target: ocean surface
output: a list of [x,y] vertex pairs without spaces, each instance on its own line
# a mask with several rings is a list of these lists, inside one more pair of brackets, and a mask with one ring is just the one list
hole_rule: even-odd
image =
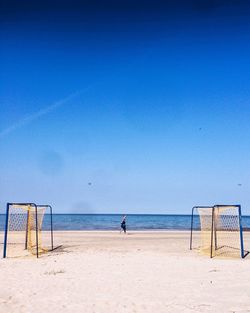
[[[53,214],[53,224],[54,230],[120,230],[120,222],[123,215],[117,214]],[[154,215],[132,214],[127,216],[127,230],[189,230],[191,223],[191,215]],[[249,230],[250,230],[250,216],[243,216],[242,219],[243,228]],[[49,216],[45,215],[43,226],[43,229],[50,229]],[[0,230],[3,231],[5,223],[5,215],[1,214],[0,217]],[[194,216],[194,228],[198,229],[199,225],[199,220],[198,216]]]

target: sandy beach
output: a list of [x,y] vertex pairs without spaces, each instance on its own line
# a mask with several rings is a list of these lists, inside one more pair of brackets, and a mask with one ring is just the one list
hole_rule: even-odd
[[[59,249],[44,255],[37,259],[33,256],[0,259],[0,312],[18,313],[65,312],[105,313],[140,312],[148,313],[185,312],[250,312],[250,256],[243,259],[224,259],[216,258],[212,259],[189,250],[189,232],[131,232],[126,235],[121,235],[116,232],[81,232],[55,232],[55,242],[63,246]],[[250,233],[245,233],[245,240],[246,248],[250,248]],[[2,255],[2,244],[0,252]]]

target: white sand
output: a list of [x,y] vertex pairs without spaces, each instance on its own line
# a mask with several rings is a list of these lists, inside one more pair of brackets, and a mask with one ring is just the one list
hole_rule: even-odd
[[[32,313],[51,312],[117,313],[130,312],[156,313],[177,312],[250,312],[250,257],[243,259],[211,259],[189,250],[189,233],[185,232],[134,232],[124,236],[113,232],[57,232],[55,235],[57,244],[63,244],[63,248],[43,256],[38,259],[32,256],[17,258],[0,259],[0,312]],[[245,235],[248,248],[250,241],[250,232]]]

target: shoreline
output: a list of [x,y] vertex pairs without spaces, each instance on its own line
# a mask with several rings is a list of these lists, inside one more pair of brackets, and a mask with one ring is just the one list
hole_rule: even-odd
[[[170,229],[164,230],[160,229],[150,230],[139,230],[135,229],[135,230],[132,229],[130,230],[131,229],[127,230],[127,234],[131,233],[168,233],[172,232],[176,233],[181,232],[181,233],[185,232],[190,233],[190,230],[178,230]],[[120,230],[108,230],[110,229],[98,230],[95,229],[91,230],[52,230],[55,232],[77,232],[82,233],[80,232],[87,233],[120,233]],[[1,230],[0,234],[2,232]],[[50,230],[45,230],[48,231]],[[194,231],[196,231],[195,229]]]

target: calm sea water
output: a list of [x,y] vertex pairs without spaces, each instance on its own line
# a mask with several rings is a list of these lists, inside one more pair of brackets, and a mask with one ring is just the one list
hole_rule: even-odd
[[[53,214],[53,224],[55,230],[118,230],[120,227],[121,215],[111,214]],[[134,214],[132,215],[127,215],[127,229],[130,230],[189,230],[191,222],[191,215],[152,215]],[[243,216],[242,221],[243,227],[250,230],[250,216]],[[5,215],[0,215],[0,230],[4,230],[5,219]],[[44,229],[49,229],[49,216],[46,215],[44,221]],[[195,215],[194,222],[195,229],[199,227],[199,219]]]

